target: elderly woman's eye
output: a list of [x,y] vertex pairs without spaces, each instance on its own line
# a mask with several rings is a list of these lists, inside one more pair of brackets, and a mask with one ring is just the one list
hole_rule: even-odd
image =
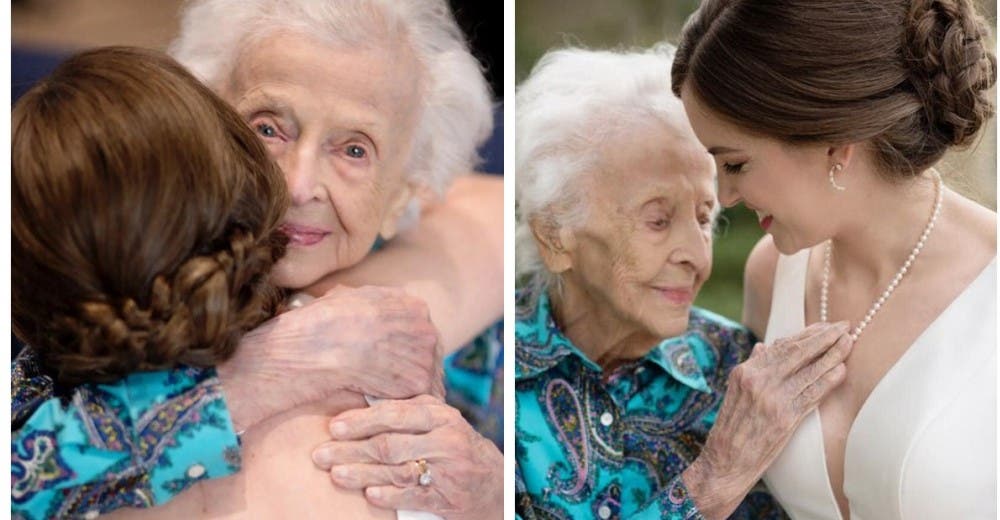
[[367,153],[363,147],[356,145],[348,145],[345,150],[346,154],[351,157],[356,159],[360,159],[366,157]]
[[659,218],[648,222],[649,227],[654,230],[662,230],[668,227],[669,223],[669,219],[665,218]]
[[277,130],[271,125],[264,123],[260,123],[255,126],[256,131],[262,136],[268,138],[273,138],[277,137]]
[[742,173],[745,162],[743,163],[734,164],[726,163],[723,164],[723,168],[726,173],[735,175]]

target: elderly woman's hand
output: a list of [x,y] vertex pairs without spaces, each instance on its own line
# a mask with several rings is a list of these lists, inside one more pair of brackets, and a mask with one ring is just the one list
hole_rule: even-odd
[[[347,411],[331,419],[330,429],[333,440],[318,447],[313,454],[313,460],[319,467],[330,470],[331,478],[336,485],[351,489],[365,489],[368,500],[374,505],[387,508],[428,511],[450,520],[503,518],[503,455],[491,442],[481,436],[465,421],[457,410],[430,396],[419,396],[408,400],[380,401],[367,408]],[[430,483],[420,486],[421,464],[423,460],[430,475]]]
[[245,335],[234,357],[217,368],[236,429],[245,429],[270,416],[302,404],[322,399],[335,391],[346,389],[380,397],[400,398],[423,394],[443,395],[441,352],[437,332],[430,320],[426,304],[399,289],[378,287],[347,288],[339,286],[308,304],[280,315]]
[[826,395],[843,381],[846,373],[844,361],[852,346],[846,321],[835,324],[816,323],[790,338],[780,339],[769,345],[758,343],[747,361],[733,369],[729,377],[727,390],[715,424],[700,455],[684,473],[683,480],[705,518],[725,518],[737,507],[745,495],[780,453],[800,423]]

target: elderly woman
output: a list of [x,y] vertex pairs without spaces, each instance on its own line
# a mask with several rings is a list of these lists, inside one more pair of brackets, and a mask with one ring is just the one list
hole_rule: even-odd
[[524,287],[518,296],[516,332],[516,505],[521,518],[726,518],[780,518],[784,514],[763,488],[753,488],[803,415],[844,378],[843,360],[849,348],[844,325],[818,325],[793,338],[755,347],[746,328],[691,304],[711,271],[713,223],[718,210],[713,162],[691,131],[681,104],[669,93],[672,47],[661,45],[647,51],[618,53],[566,49],[545,55],[517,93],[517,267]]
[[[499,199],[483,205],[481,196],[499,194],[493,182],[473,178],[455,187],[446,206],[430,208],[419,226],[395,239],[400,229],[413,225],[422,205],[444,191],[454,177],[472,167],[476,148],[490,127],[489,97],[481,74],[444,2],[381,2],[375,0],[234,2],[222,0],[190,3],[172,53],[238,110],[284,170],[292,203],[282,227],[290,239],[287,257],[275,269],[278,284],[319,294],[336,283],[394,283],[425,299],[447,349],[454,350],[499,316],[499,298],[481,297],[499,293],[499,241],[482,229],[499,229]],[[327,427],[331,415],[364,405],[357,394],[345,395],[342,389],[400,398],[402,391],[380,392],[378,382],[399,386],[394,380],[428,379],[425,374],[402,363],[383,363],[381,358],[410,357],[408,336],[421,336],[420,328],[395,327],[386,339],[370,341],[350,328],[350,338],[361,348],[395,343],[397,351],[355,354],[340,350],[340,386],[321,392],[309,386],[329,386],[322,374],[289,355],[284,358],[289,383],[297,387],[289,399],[260,399],[253,386],[225,396],[237,432],[243,430],[243,470],[235,480],[203,483],[202,494],[187,493],[175,507],[189,507],[194,497],[210,496],[212,505],[235,503],[250,517],[266,508],[288,512],[297,508],[282,501],[293,495],[272,492],[294,484],[297,498],[305,497],[310,481],[317,496],[335,497],[327,476],[309,466],[310,451],[333,434],[340,442],[323,445],[312,458],[324,469],[338,463],[331,473],[337,485],[368,490],[368,499],[383,507],[424,509],[456,515],[500,514],[502,455],[450,406],[428,396],[386,402],[336,418],[338,424],[362,421],[400,428],[399,432],[374,429]],[[448,359],[449,402],[460,406],[486,432],[499,434],[500,386],[494,384],[502,353],[497,327]],[[219,367],[225,382],[247,379],[274,387],[276,371],[262,372],[258,364],[270,354],[258,348]],[[319,324],[329,323],[330,305],[313,303],[286,315],[307,313]],[[145,506],[162,503],[182,488],[162,489],[128,505]],[[395,311],[411,316],[410,303],[390,301],[383,314],[398,322]],[[385,272],[389,257],[421,270]],[[268,329],[248,335],[264,344],[283,335]],[[390,419],[401,416],[424,418],[424,423],[412,425]],[[325,503],[297,499],[307,513]],[[202,450],[225,451],[234,447],[206,442]],[[142,460],[138,471],[170,461]],[[370,251],[381,248],[371,263],[357,265]],[[320,399],[322,403],[295,409],[296,405]],[[172,431],[155,440],[169,444]],[[129,484],[111,478],[104,486]],[[351,272],[327,275],[352,266]]]

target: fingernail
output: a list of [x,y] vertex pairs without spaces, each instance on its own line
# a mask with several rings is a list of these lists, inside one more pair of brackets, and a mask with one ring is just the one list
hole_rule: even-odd
[[365,490],[367,496],[371,498],[379,498],[381,495],[381,490],[378,488],[374,487],[370,487]]
[[337,466],[332,469],[331,473],[333,477],[342,480],[347,478],[350,476],[348,468],[341,466]]
[[343,422],[333,422],[330,427],[330,432],[333,437],[338,438],[344,436],[348,433],[348,429],[347,425]]
[[329,455],[325,449],[318,449],[313,451],[312,455],[312,459],[315,465],[324,468],[330,466],[331,461]]

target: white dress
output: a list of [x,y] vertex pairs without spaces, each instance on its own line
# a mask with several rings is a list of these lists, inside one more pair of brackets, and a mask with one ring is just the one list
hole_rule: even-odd
[[[847,437],[844,466],[844,488],[852,520],[939,519],[996,519],[997,402],[996,383],[997,312],[996,258],[977,277],[916,340],[871,392],[857,416]],[[828,477],[820,416],[816,410],[806,418],[763,478],[773,494],[794,520],[835,520],[841,518]],[[777,265],[766,342],[794,334],[805,327],[804,298],[808,249],[791,256],[781,256]]]

